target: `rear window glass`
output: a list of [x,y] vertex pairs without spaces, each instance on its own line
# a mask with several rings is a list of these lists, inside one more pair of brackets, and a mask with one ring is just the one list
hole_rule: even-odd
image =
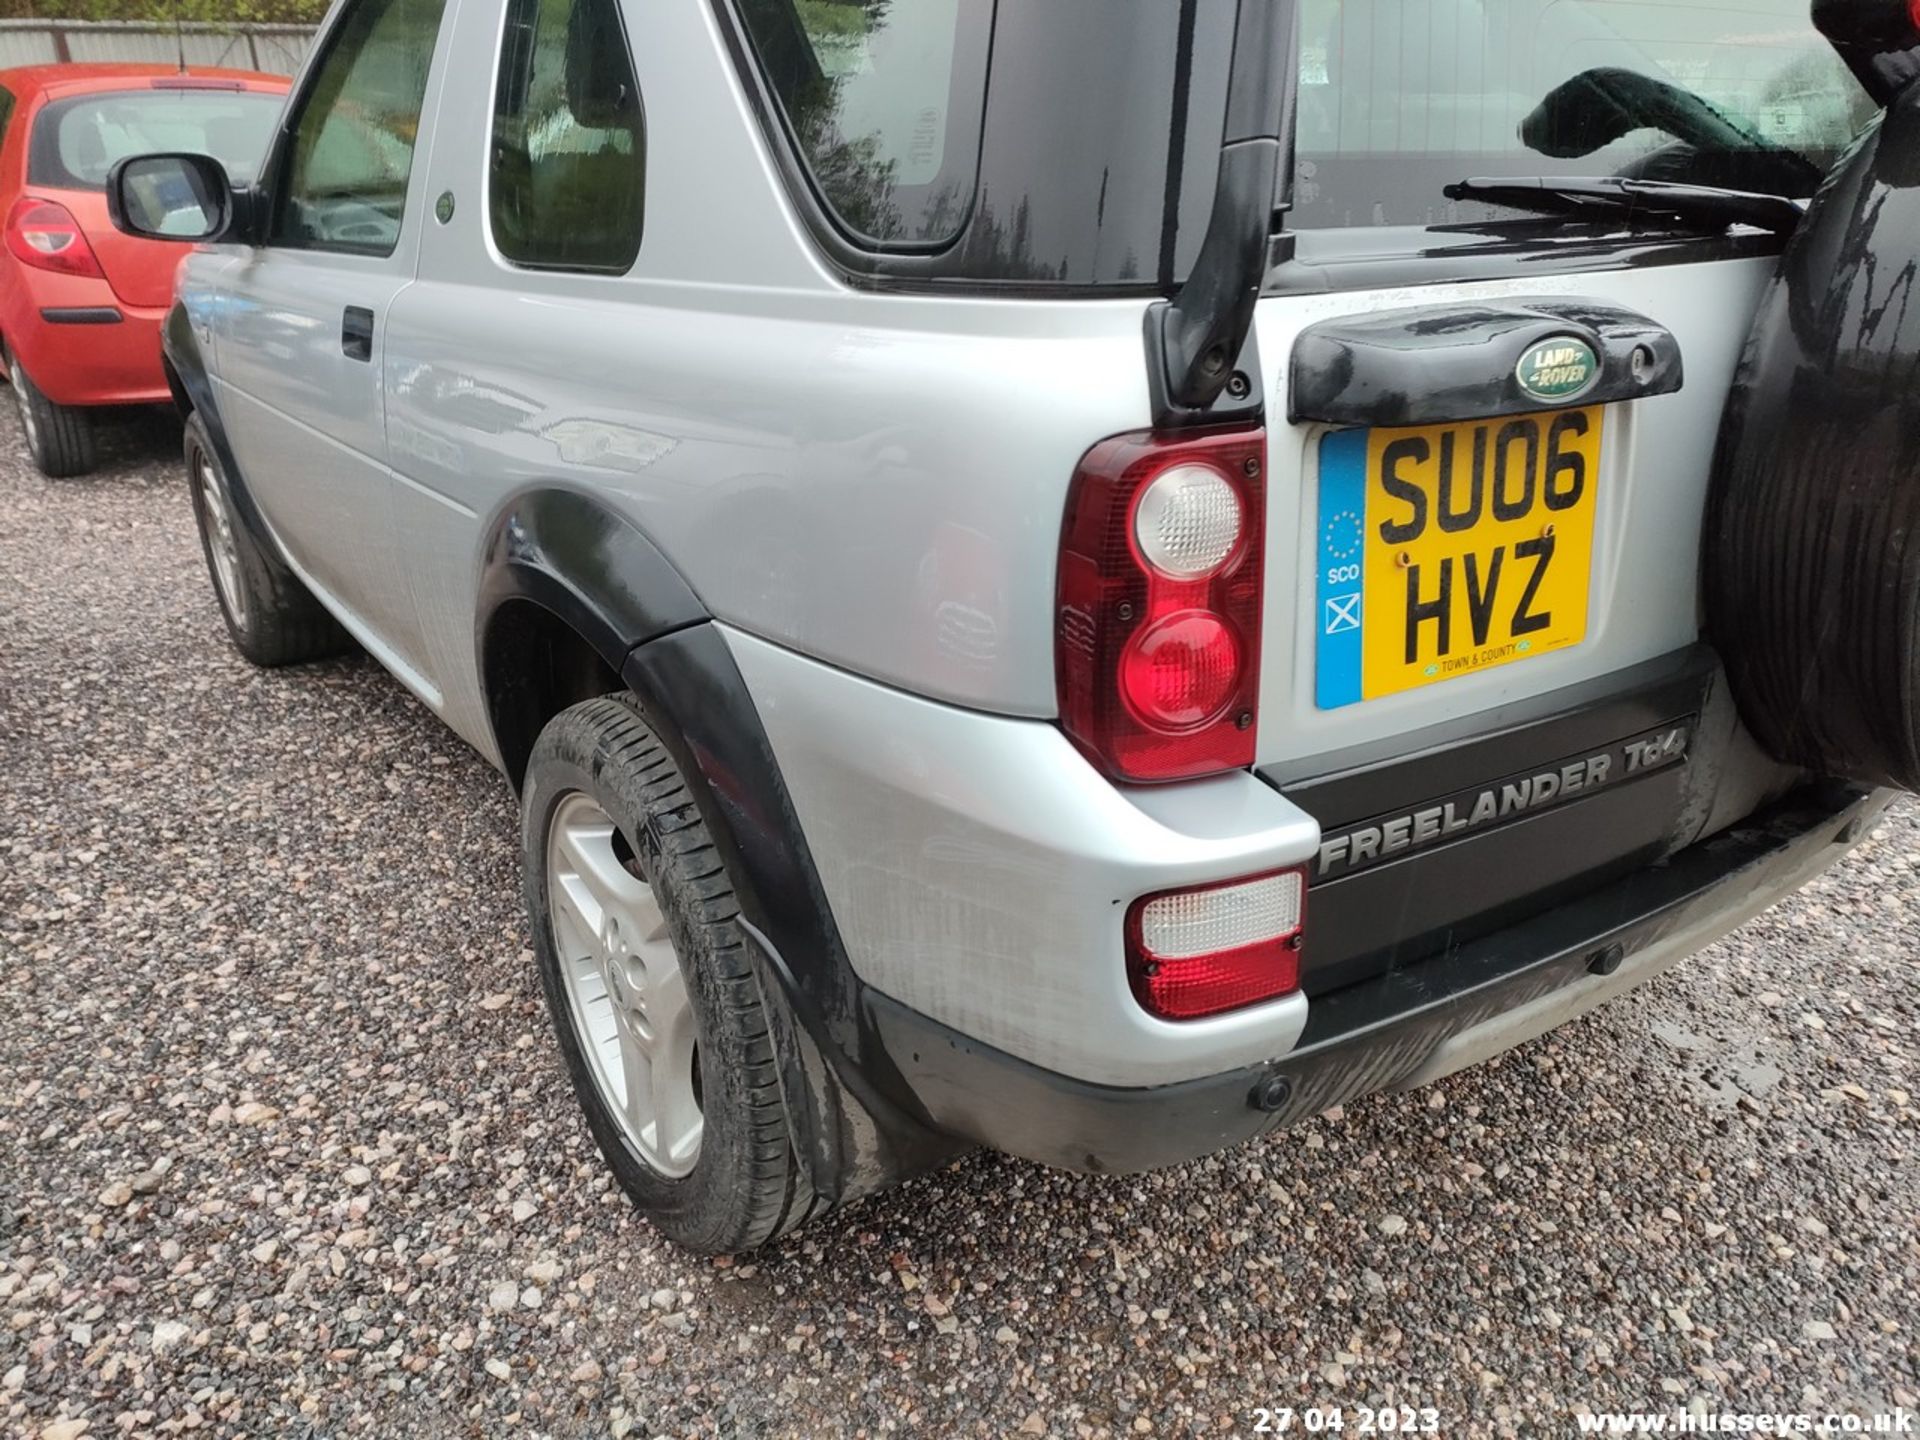
[[205,153],[219,159],[237,184],[251,183],[261,165],[284,99],[276,94],[203,90],[155,90],[143,89],[92,94],[51,102],[36,119],[30,147],[29,180],[34,184],[63,189],[103,189],[110,168],[122,158],[156,152]]
[[1807,0],[1423,0],[1304,0],[1294,227],[1425,225],[1487,218],[1487,205],[1447,201],[1441,187],[1473,176],[1620,175],[1805,197],[1875,109],[1845,66],[1810,24]]
[[512,0],[507,9],[490,160],[489,206],[495,243],[506,258],[525,266],[623,272],[638,258],[644,205],[644,128],[638,85],[615,0]]
[[749,37],[817,190],[844,227],[868,241],[902,245],[932,245],[953,239],[966,223],[974,186],[993,6],[985,0],[740,0]]

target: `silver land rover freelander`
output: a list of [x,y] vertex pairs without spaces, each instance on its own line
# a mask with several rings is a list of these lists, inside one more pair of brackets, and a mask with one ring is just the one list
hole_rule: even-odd
[[1834,863],[1920,763],[1920,18],[1901,0],[978,0],[337,0],[252,185],[198,155],[134,156],[110,178],[114,221],[130,233],[193,240],[164,342],[210,574],[235,645],[262,666],[364,648],[505,774],[519,796],[528,917],[558,1040],[589,1125],[621,1183],[666,1236],[700,1251],[743,1250],[977,1144],[1087,1172],[1175,1165],[1380,1088],[1416,1086],[1524,1041],[1657,974]]

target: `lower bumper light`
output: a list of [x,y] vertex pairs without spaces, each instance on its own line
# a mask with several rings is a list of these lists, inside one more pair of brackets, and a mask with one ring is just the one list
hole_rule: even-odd
[[1304,922],[1305,872],[1292,870],[1258,877],[1156,894],[1135,902],[1128,913],[1127,961],[1130,984],[1139,1003],[1151,1014],[1170,1020],[1191,1020],[1235,1010],[1282,996],[1298,988]]

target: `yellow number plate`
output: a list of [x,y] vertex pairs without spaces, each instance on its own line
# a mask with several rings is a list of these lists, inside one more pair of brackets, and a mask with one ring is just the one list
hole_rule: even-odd
[[1329,710],[1579,645],[1586,635],[1603,409],[1590,408],[1434,427],[1339,431],[1326,436],[1320,448],[1316,703]]

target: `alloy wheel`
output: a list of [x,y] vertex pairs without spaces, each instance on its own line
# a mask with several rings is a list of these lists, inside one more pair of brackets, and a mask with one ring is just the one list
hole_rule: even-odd
[[235,525],[227,493],[207,455],[196,447],[193,456],[191,480],[199,492],[208,527],[209,548],[215,580],[222,600],[237,627],[244,629],[248,615],[245,591],[240,578],[240,562],[235,535]]
[[37,456],[40,446],[40,436],[37,418],[28,396],[25,377],[18,360],[13,359],[10,369],[10,384],[14,394],[23,430],[30,447]]
[[600,1097],[646,1163],[669,1179],[687,1175],[697,1162],[704,1126],[699,1094],[697,1029],[684,975],[660,903],[606,811],[584,792],[572,792],[556,806],[547,839],[548,908],[574,1028]]

